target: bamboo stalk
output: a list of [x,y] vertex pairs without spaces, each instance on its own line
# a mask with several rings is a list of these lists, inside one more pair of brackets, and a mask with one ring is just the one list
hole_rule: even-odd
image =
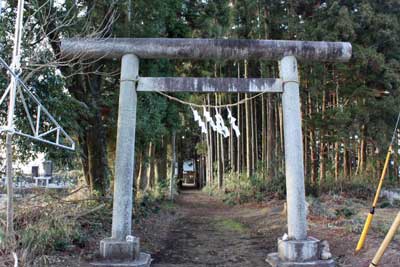
[[386,250],[400,226],[400,213],[399,211],[395,219],[386,236],[378,250],[373,259],[369,267],[374,267],[378,266],[379,263]]
[[382,171],[379,183],[375,195],[373,202],[372,207],[366,221],[361,235],[356,248],[355,253],[359,252],[362,248],[365,242],[366,238],[367,235],[371,225],[375,210],[376,205],[379,198],[383,183],[389,163],[392,150],[392,145],[390,145],[386,158],[383,170]]

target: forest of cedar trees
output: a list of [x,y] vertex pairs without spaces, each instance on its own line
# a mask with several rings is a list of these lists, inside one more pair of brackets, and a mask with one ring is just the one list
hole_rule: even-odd
[[[330,243],[334,260],[342,267],[367,266],[387,233],[400,204],[399,200],[379,199],[376,215],[363,251],[357,255],[353,254],[392,139],[393,148],[382,192],[398,192],[400,185],[400,132],[395,127],[400,109],[400,0],[98,0],[25,0],[19,76],[77,144],[74,152],[14,135],[13,142],[14,187],[12,181],[5,186],[4,137],[0,151],[0,266],[88,266],[97,257],[100,240],[115,234],[110,232],[114,225],[132,226],[132,234],[140,238],[140,249],[152,255],[156,266],[264,266],[267,253],[276,251],[277,238],[288,235],[286,211],[298,211],[307,218],[309,235]],[[138,92],[137,99],[134,177],[118,177],[117,190],[133,179],[133,187],[113,197],[121,65],[121,59],[88,59],[84,57],[66,58],[61,53],[61,40],[76,37],[103,38],[185,38],[335,41],[352,43],[351,61],[344,63],[298,62],[306,203],[299,201],[286,205],[285,163],[285,152],[282,99],[279,93],[252,94],[248,93],[182,93]],[[280,78],[278,62],[262,60],[184,60],[140,58],[139,77]],[[0,0],[0,58],[12,64],[17,2]],[[17,164],[29,164],[40,156],[53,163],[54,178],[66,178],[65,187],[53,188],[35,185],[34,173],[22,173]],[[207,124],[204,132],[195,120],[193,109],[204,119],[203,109],[206,105],[213,119],[219,112],[230,132],[229,137],[224,137]],[[15,128],[28,133],[34,126],[28,119],[20,102],[15,109]],[[399,266],[399,244],[396,240],[386,253],[382,266]],[[181,185],[193,182],[184,169],[187,161],[194,163],[195,186],[185,191]],[[0,66],[0,95],[4,93],[10,82],[10,74]],[[7,125],[7,100],[0,105],[0,126]],[[237,121],[240,137],[230,125],[229,112]],[[126,220],[122,223],[114,218],[113,205]],[[300,188],[297,192],[304,196],[301,183],[290,183],[289,188]],[[292,225],[308,227],[300,219]],[[39,110],[37,105],[29,105],[33,111]],[[51,126],[37,120],[45,129]]]
[[[400,105],[400,5],[397,0],[375,1],[368,0],[328,1],[305,0],[297,1],[244,0],[240,1],[161,0],[143,1],[62,1],[51,6],[42,0],[28,2],[25,9],[22,68],[25,81],[38,88],[37,92],[77,142],[78,148],[75,154],[58,150],[46,145],[32,148],[31,144],[19,140],[18,156],[27,159],[41,149],[59,165],[82,170],[82,176],[92,192],[101,195],[110,195],[112,188],[114,167],[119,75],[119,62],[100,59],[90,64],[84,61],[61,64],[60,39],[69,36],[262,39],[333,41],[351,42],[353,49],[352,60],[347,64],[313,63],[301,62],[299,66],[306,189],[312,195],[328,190],[346,190],[356,186],[371,187],[379,175],[392,134]],[[265,94],[231,108],[242,135],[224,138],[209,129],[204,135],[194,122],[190,108],[156,93],[139,93],[136,137],[136,189],[153,189],[164,184],[171,174],[172,136],[176,133],[178,168],[178,177],[182,172],[183,160],[195,158],[200,185],[209,189],[231,191],[241,184],[252,185],[254,196],[268,191],[284,193],[284,152],[281,96],[277,94]],[[273,61],[222,61],[140,60],[140,76],[164,77],[170,76],[217,77],[278,77],[278,63]],[[234,103],[252,95],[235,93],[189,94],[181,93],[173,96],[192,103],[214,105]],[[3,59],[10,60],[15,13],[11,5],[1,16],[0,38],[3,48],[0,52]],[[394,152],[389,168],[387,184],[399,184],[398,139],[396,135]],[[227,121],[227,111],[223,108],[218,110]],[[6,85],[5,75],[1,75],[0,84]],[[21,127],[28,127],[21,121]]]

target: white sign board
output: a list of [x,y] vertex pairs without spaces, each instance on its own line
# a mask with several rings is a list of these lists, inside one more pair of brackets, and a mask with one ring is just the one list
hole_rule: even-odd
[[195,171],[195,167],[194,160],[187,160],[183,162],[183,172],[193,172]]

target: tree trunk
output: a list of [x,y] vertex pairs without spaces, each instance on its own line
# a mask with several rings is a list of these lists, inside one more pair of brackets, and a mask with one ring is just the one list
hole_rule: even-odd
[[274,101],[273,106],[273,118],[275,123],[273,128],[274,138],[272,142],[272,144],[274,148],[275,153],[274,154],[271,161],[272,163],[272,172],[271,177],[273,178],[276,174],[277,173],[279,168],[277,163],[278,161],[277,160],[280,155],[283,154],[283,149],[281,152],[280,150],[278,144],[277,146],[277,141],[279,138],[279,133],[277,129],[279,129],[279,119],[277,115],[278,113],[278,105],[276,101]]
[[356,163],[357,167],[356,165],[355,175],[358,175],[360,172],[360,166],[361,150],[361,146],[359,146],[356,142],[355,147],[356,145],[356,151],[357,155],[356,160],[357,158]]
[[261,144],[262,148],[261,150],[262,169],[263,177],[265,180],[266,162],[266,157],[267,159],[266,152],[267,143],[266,145],[267,134],[266,131],[267,131],[266,126],[266,117],[265,115],[266,111],[265,102],[265,98],[263,94],[261,97],[262,104],[260,105],[262,106],[261,109],[262,109],[261,116],[262,124],[261,122],[262,132]]
[[223,182],[225,171],[225,167],[224,150],[224,137],[221,135],[219,135],[220,141],[220,147],[221,145],[220,152],[220,166],[219,183],[219,189],[222,190],[223,188],[224,180]]
[[351,142],[349,146],[349,177],[352,177],[353,173],[353,167],[354,157],[353,153],[354,149],[354,143]]
[[[304,176],[307,180],[309,167],[308,157],[309,153],[308,151],[309,147],[308,140],[308,136],[306,133],[303,138],[303,148],[304,148],[303,152],[304,170]],[[308,126],[304,127],[304,132],[307,133],[308,133]],[[303,111],[302,115],[307,113]]]
[[311,161],[310,180],[312,185],[315,185],[317,181],[317,168],[318,170],[317,161],[317,157],[315,149],[315,136],[314,129],[310,129],[310,157]]
[[280,143],[280,165],[280,170],[283,174],[285,168],[284,163],[285,165],[284,154],[284,149],[283,124],[283,113],[282,104],[280,103],[278,104],[279,120],[279,125]]
[[155,152],[155,147],[153,142],[150,142],[149,144],[148,151],[148,155],[147,174],[147,182],[146,189],[153,189],[155,184],[154,170],[155,162],[154,156]]
[[[242,146],[243,142],[240,141],[244,139],[243,138],[242,124],[241,117],[241,105],[238,105],[237,108],[237,125],[241,133],[242,134],[238,137],[237,138],[237,158],[236,156],[237,164],[236,169],[238,176],[241,172],[242,168],[242,157],[243,151]],[[240,101],[241,98],[239,92],[237,95],[237,101]]]
[[81,153],[80,158],[82,166],[83,174],[84,180],[85,178],[86,186],[87,186],[90,191],[92,187],[91,185],[91,181],[89,173],[89,167],[88,150],[88,146],[86,143],[86,138],[84,138],[84,136],[80,135],[82,136],[78,136],[79,145],[81,148]]
[[[236,171],[238,175],[241,173],[242,169],[241,170],[242,155],[244,150],[242,148],[243,132],[241,126],[242,126],[241,117],[241,105],[238,105],[237,108],[237,117],[236,115],[237,121],[237,125],[239,129],[240,133],[240,137],[237,137],[236,154]],[[237,62],[237,78],[241,78],[240,62]],[[239,102],[241,98],[241,97],[240,93],[237,93],[237,101]]]
[[[213,133],[211,127],[208,126],[208,183],[210,187],[212,185],[213,175],[213,138]],[[210,104],[210,96],[208,93],[207,98],[207,102],[209,106]],[[211,110],[210,111],[211,113]]]
[[340,161],[339,154],[339,143],[337,140],[335,143],[335,159],[334,163],[335,167],[334,170],[335,168],[335,181],[338,182],[339,174],[339,159]]
[[[310,127],[309,132],[310,153],[310,182],[313,187],[316,183],[317,179],[317,160],[315,148],[316,148],[315,131],[313,127]],[[308,114],[310,121],[312,118],[312,101],[311,94],[312,93],[308,92]]]
[[365,169],[366,155],[366,141],[365,143],[366,135],[366,125],[362,125],[361,128],[361,133],[360,148],[359,165],[359,174],[361,174],[363,173]]
[[[340,145],[338,141],[336,141],[335,144],[335,181],[338,182],[339,178],[340,159]],[[340,103],[339,102],[339,82],[334,75],[336,82],[336,86],[335,99],[334,103],[337,110],[339,110]]]
[[274,124],[273,109],[272,98],[270,94],[268,94],[267,97],[267,139],[266,150],[267,148],[266,156],[267,176],[267,178],[270,182],[272,179],[274,174],[273,173],[273,165],[272,161],[274,148],[273,145],[274,132],[273,131]]
[[256,132],[255,127],[255,112],[254,101],[252,100],[250,100],[250,110],[251,134],[251,152],[252,150],[251,157],[251,173],[254,173],[256,168],[255,162],[256,160],[256,144],[255,146],[256,141],[255,132]]
[[[231,173],[235,172],[235,150],[234,145],[236,138],[235,134],[232,127],[230,127],[230,131],[229,146],[229,151],[230,159],[229,157],[230,167],[230,171]],[[230,95],[230,103],[232,103],[232,100]],[[232,109],[231,112],[233,112]],[[233,114],[232,115],[233,117]]]
[[[220,134],[217,135],[218,147],[218,186],[219,190],[222,190],[223,186],[224,168],[225,168],[224,159],[224,137]],[[216,95],[216,105],[221,104],[221,95]],[[220,112],[220,109],[218,109],[218,112]]]
[[206,137],[207,147],[206,164],[206,183],[207,185],[211,185],[211,163],[210,165],[211,160],[210,159],[211,155],[211,151],[210,136],[210,128],[207,123],[207,133]]
[[[394,178],[398,183],[400,182],[399,177],[399,173],[398,158],[398,154],[396,150],[393,154],[394,154],[393,159]],[[396,144],[398,143],[398,139],[396,137]]]
[[148,182],[147,183],[148,178],[147,173],[148,175],[147,168],[147,161],[146,157],[143,157],[142,159],[141,172],[140,181],[138,189],[139,190],[143,191],[146,190],[146,186]]
[[138,189],[143,190],[143,191],[146,190],[149,182],[148,183],[149,176],[148,178],[149,172],[148,170],[149,166],[149,150],[148,146],[146,146],[147,150],[145,152],[141,152],[143,153],[142,160],[140,175],[140,178],[139,185]]
[[216,139],[216,157],[217,171],[218,187],[220,186],[220,182],[221,178],[220,179],[221,171],[221,162],[220,157],[221,153],[220,146],[220,136],[217,132],[215,135]]
[[[247,101],[245,105],[246,123],[246,173],[248,177],[251,177],[252,173],[251,158],[252,151],[251,150],[251,133],[250,114],[250,109],[249,104]],[[245,97],[248,98],[248,94],[245,94]]]
[[197,182],[196,184],[197,188],[201,189],[203,186],[203,167],[204,169],[203,162],[203,156],[200,156],[198,164],[195,164],[199,167],[197,168],[196,169],[197,173],[197,177],[196,178]]
[[158,182],[165,181],[166,181],[167,175],[167,149],[165,137],[164,135],[162,138],[162,144],[158,147],[157,152],[157,177]]
[[[249,101],[245,101],[245,108],[246,128],[246,173],[248,177],[252,177],[252,167],[251,163],[252,159],[251,154],[252,156],[251,145],[251,121],[250,106]],[[247,78],[248,64],[246,60],[245,62],[245,73],[244,77]],[[246,93],[245,96],[246,99],[249,98],[249,94]]]
[[88,181],[88,185],[91,192],[96,191],[99,195],[103,196],[107,194],[109,187],[109,172],[107,156],[107,140],[105,127],[101,112],[101,108],[103,100],[101,94],[101,76],[89,76],[77,76],[69,90],[74,97],[88,106],[90,111],[83,115],[81,119],[83,124],[88,125],[79,138],[82,142],[80,144],[84,153],[82,162],[84,167],[84,174]]
[[320,142],[319,151],[319,159],[320,159],[319,163],[320,167],[319,172],[319,183],[322,184],[325,179],[326,168],[325,159],[326,155],[325,146],[323,139],[324,139],[323,136],[324,132],[321,130]]
[[169,189],[169,196],[170,200],[172,200],[174,199],[175,189],[175,175],[176,157],[176,132],[177,131],[173,130],[172,137],[172,156],[171,169],[171,173]]
[[346,143],[344,143],[344,147],[343,160],[343,176],[346,178],[350,177],[349,176],[349,157],[348,148]]
[[139,151],[136,164],[138,167],[136,183],[135,188],[136,186],[136,193],[140,190],[142,189],[142,183],[143,185],[142,178],[143,177],[142,174],[143,172],[145,167],[144,162],[144,158],[143,151]]
[[106,137],[104,133],[101,133],[102,126],[92,126],[86,133],[86,139],[85,144],[87,145],[88,159],[88,173],[90,180],[90,188],[91,192],[96,192],[103,196],[107,193],[109,186],[108,168],[108,164],[106,146]]
[[[320,140],[319,153],[320,163],[319,161],[320,168],[320,172],[319,179],[320,185],[325,179],[326,170],[325,161],[326,154],[325,147],[326,149],[324,141],[325,142],[324,138],[325,132],[323,129],[320,129]],[[324,89],[322,92],[322,118],[324,121],[325,117],[326,97],[326,93]]]

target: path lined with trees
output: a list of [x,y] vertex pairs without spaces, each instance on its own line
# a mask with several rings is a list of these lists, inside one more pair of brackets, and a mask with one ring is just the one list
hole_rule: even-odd
[[[258,223],[256,221],[264,221],[263,216],[266,215],[266,210],[256,212],[256,209],[245,209],[243,212],[239,209],[227,206],[219,200],[197,191],[183,191],[176,203],[177,209],[181,214],[178,220],[173,223],[169,228],[168,235],[163,248],[160,252],[154,255],[154,266],[164,267],[183,266],[261,266],[266,266],[265,259],[267,251],[273,251],[275,247],[275,236],[279,235],[283,227],[274,228],[270,233],[270,240],[266,240],[262,234],[254,231],[249,225]],[[271,222],[280,218],[278,210]]]
[[[236,267],[243,266],[268,266],[265,260],[268,253],[276,250],[276,237],[281,235],[286,229],[286,221],[284,212],[284,200],[273,199],[267,202],[257,204],[253,203],[235,206],[226,205],[219,199],[195,190],[184,190],[176,200],[175,204],[169,207],[169,211],[174,214],[174,220],[164,214],[150,216],[153,224],[150,229],[140,227],[139,232],[144,236],[144,250],[152,253],[154,267],[173,267],[230,266]],[[396,214],[396,209],[380,210],[379,222],[375,223],[375,228],[370,234],[363,252],[357,255],[352,254],[359,235],[345,229],[353,225],[356,216],[344,217],[337,214],[335,219],[326,218],[328,209],[339,210],[345,209],[357,213],[360,206],[353,203],[352,205],[341,203],[340,197],[336,202],[333,197],[326,197],[320,200],[309,201],[309,213],[310,231],[312,236],[328,238],[332,252],[338,265],[343,267],[368,266],[382,240],[377,233],[380,226],[391,217],[390,212]],[[395,267],[399,265],[400,259],[398,252],[400,244],[396,238],[387,251],[381,265],[387,267]],[[369,208],[362,208],[362,214],[367,213]],[[350,198],[345,201],[352,203],[355,199]],[[150,231],[152,237],[148,238]]]
[[[73,154],[45,146],[38,146],[16,138],[18,148],[14,156],[26,161],[42,150],[59,167],[82,170],[82,177],[79,190],[86,187],[84,204],[76,206],[78,216],[80,209],[91,212],[93,205],[100,207],[110,204],[114,177],[116,128],[118,104],[119,62],[106,60],[66,59],[60,53],[60,40],[67,37],[88,36],[95,38],[132,37],[266,39],[345,41],[353,44],[353,54],[350,64],[300,64],[300,79],[305,173],[307,192],[316,195],[325,192],[350,191],[360,197],[368,196],[379,175],[400,104],[399,92],[400,78],[400,4],[395,1],[354,0],[346,1],[329,1],[209,0],[147,0],[93,1],[85,0],[57,2],[48,0],[37,0],[26,3],[22,58],[23,80],[37,88],[36,94],[77,142],[77,152]],[[149,209],[152,204],[165,196],[172,171],[172,136],[176,136],[176,149],[179,179],[183,176],[183,162],[187,159],[194,159],[197,165],[198,183],[207,193],[220,195],[228,203],[241,203],[254,200],[263,201],[272,195],[281,196],[285,195],[283,125],[281,96],[265,94],[231,109],[241,133],[238,139],[232,131],[228,139],[208,129],[204,135],[194,122],[190,108],[156,93],[139,93],[136,130],[134,191],[136,195],[135,211]],[[183,60],[149,60],[140,61],[140,75],[144,77],[165,77],[170,76],[262,78],[279,76],[277,62],[255,61],[222,61],[210,60],[190,62]],[[62,246],[76,242],[70,231],[58,231],[46,209],[38,209],[33,221],[27,212],[16,211],[24,218],[16,222],[16,234],[26,237],[25,229],[41,229],[43,220],[47,228],[56,231],[41,231],[55,240],[62,240]],[[8,1],[0,17],[0,56],[10,63],[15,16],[15,1]],[[199,224],[201,229],[210,223],[209,219],[192,213],[191,196],[184,195],[180,203],[189,217],[178,222],[172,232],[184,239],[206,242],[202,234],[191,236],[177,228]],[[248,94],[208,94],[192,95],[177,92],[174,97],[200,105],[217,105],[235,103],[251,96]],[[45,258],[57,242],[44,242],[44,246],[25,254],[26,244],[39,243],[39,235],[33,234],[12,248],[29,263],[39,254]],[[397,136],[385,186],[400,186]],[[233,210],[234,215],[223,213],[230,208],[196,194],[200,204],[204,203],[234,222],[240,216]],[[229,241],[236,242],[236,237],[245,239],[244,243],[254,247],[256,262],[260,259],[258,240],[247,243],[248,233],[244,231]],[[225,239],[226,232],[214,225],[209,230],[217,236],[215,243]],[[165,249],[156,259],[167,262],[164,255],[171,255],[179,262],[183,262],[175,252]],[[6,69],[0,69],[0,92],[8,85]],[[244,259],[233,257],[233,251],[227,250],[228,262],[237,263]],[[192,256],[185,246],[174,243],[176,249]],[[80,233],[86,232],[80,222],[74,222],[73,226]],[[28,129],[29,123],[17,120],[19,129]],[[223,117],[227,117],[226,109],[218,109]],[[7,247],[0,252],[10,255]],[[21,109],[16,111],[17,116],[24,113]],[[237,247],[239,256],[244,251]],[[168,240],[175,241],[171,234]],[[37,200],[43,205],[47,201]],[[71,222],[65,219],[69,228]]]

